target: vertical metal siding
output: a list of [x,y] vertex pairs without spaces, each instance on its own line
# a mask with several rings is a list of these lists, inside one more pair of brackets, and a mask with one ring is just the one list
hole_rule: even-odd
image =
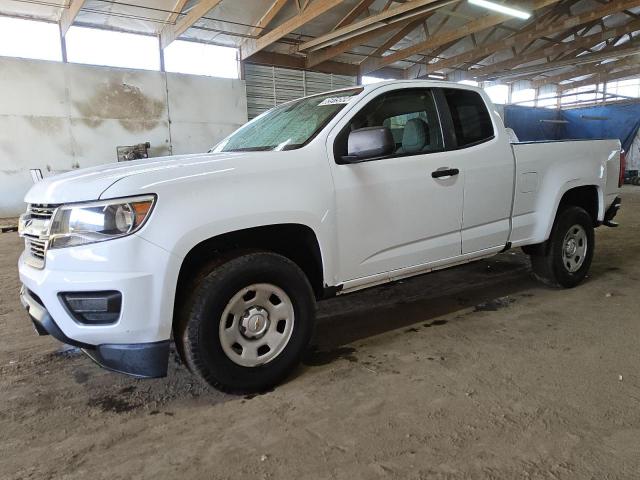
[[248,115],[249,119],[254,118],[265,111],[279,104],[305,96],[325,92],[330,90],[355,86],[357,82],[357,77],[321,73],[250,64],[246,64],[244,69],[246,85]]

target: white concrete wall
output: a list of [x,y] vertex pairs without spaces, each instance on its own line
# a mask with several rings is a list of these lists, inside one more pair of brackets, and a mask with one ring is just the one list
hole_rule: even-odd
[[247,121],[245,81],[176,74],[0,57],[0,217],[13,216],[24,211],[23,196],[32,184],[29,169],[40,168],[46,177],[54,172],[116,162],[116,146],[151,142],[150,156],[203,152]]

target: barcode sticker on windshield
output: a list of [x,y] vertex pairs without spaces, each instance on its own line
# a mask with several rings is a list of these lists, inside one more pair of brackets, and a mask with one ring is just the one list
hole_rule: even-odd
[[342,97],[334,97],[328,98],[322,101],[318,106],[334,105],[339,104],[346,104],[350,102],[353,97],[349,96],[344,96]]

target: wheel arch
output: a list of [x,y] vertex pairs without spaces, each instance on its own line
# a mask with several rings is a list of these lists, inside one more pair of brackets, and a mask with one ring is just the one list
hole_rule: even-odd
[[601,217],[600,213],[602,208],[602,204],[600,192],[600,188],[596,185],[583,185],[568,189],[561,198],[556,209],[556,214],[564,205],[577,206],[583,208],[589,214],[593,221],[595,226]]
[[523,250],[526,254],[533,255],[538,255],[546,252],[547,244],[557,217],[562,208],[566,206],[577,206],[582,208],[587,212],[594,222],[594,228],[598,225],[603,215],[603,209],[604,201],[601,188],[597,185],[591,184],[576,185],[568,184],[558,194],[556,201],[554,202],[552,214],[547,218],[543,238],[536,243],[523,246]]
[[184,299],[191,279],[206,265],[221,255],[237,250],[266,250],[282,255],[297,264],[307,277],[317,298],[321,297],[324,291],[323,257],[317,235],[311,228],[306,225],[293,223],[282,223],[246,228],[228,232],[204,239],[192,246],[182,261],[179,271],[177,280],[174,313]]
[[602,217],[604,201],[602,191],[599,185],[593,184],[583,184],[577,185],[569,183],[559,193],[552,214],[549,219],[545,234],[545,239],[548,239],[556,219],[559,211],[565,206],[577,206],[585,209],[592,219],[594,223],[594,227],[597,226],[598,222]]

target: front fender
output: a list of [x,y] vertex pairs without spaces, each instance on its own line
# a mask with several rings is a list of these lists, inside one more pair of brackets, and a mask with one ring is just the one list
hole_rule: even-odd
[[204,241],[224,234],[257,227],[284,224],[301,224],[314,232],[322,254],[324,278],[331,282],[335,275],[331,262],[335,257],[335,215],[333,183],[325,156],[310,146],[298,151],[269,152],[228,159],[217,163],[188,165],[175,170],[169,178],[164,170],[123,178],[106,191],[106,196],[113,197],[132,194],[153,193],[158,196],[154,211],[139,235],[183,260],[193,247]]

